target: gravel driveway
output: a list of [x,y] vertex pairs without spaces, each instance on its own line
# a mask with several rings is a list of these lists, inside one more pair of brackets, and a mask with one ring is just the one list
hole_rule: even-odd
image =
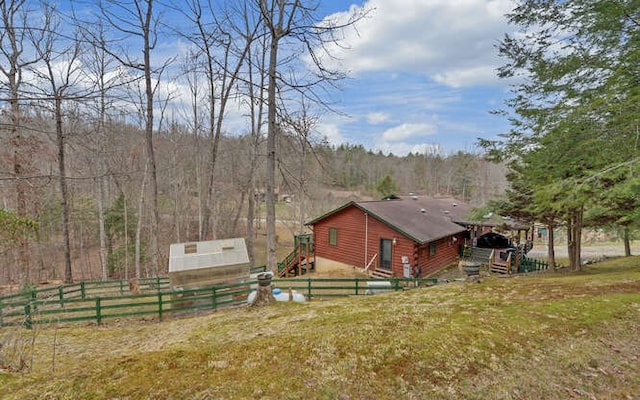
[[[583,260],[605,257],[625,256],[623,243],[619,244],[583,245],[581,251],[581,257]],[[548,250],[546,245],[537,245],[526,255],[532,258],[546,259]],[[555,255],[558,258],[568,258],[567,246],[563,243],[554,245]],[[640,255],[640,243],[634,242],[631,247],[631,251],[632,255]]]

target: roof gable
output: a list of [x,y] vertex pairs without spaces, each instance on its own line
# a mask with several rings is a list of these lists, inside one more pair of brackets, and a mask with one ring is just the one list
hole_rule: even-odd
[[306,224],[313,225],[351,207],[356,207],[379,220],[405,236],[421,244],[436,240],[462,232],[466,229],[453,221],[451,212],[444,212],[440,203],[436,202],[420,201],[413,199],[402,198],[395,200],[369,201],[363,202],[350,202],[327,213]]

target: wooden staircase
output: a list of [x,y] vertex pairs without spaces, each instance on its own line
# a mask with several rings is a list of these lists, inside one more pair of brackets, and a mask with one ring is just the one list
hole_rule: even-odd
[[308,262],[305,256],[301,255],[299,256],[293,252],[290,256],[293,254],[293,260],[286,259],[283,263],[278,263],[278,277],[305,275],[309,271],[314,269],[314,262],[312,261]]
[[371,278],[380,279],[388,279],[393,278],[393,274],[391,270],[382,269],[380,268],[376,268],[370,272],[370,276]]
[[494,273],[505,274],[512,274],[512,265],[513,261],[512,258],[513,254],[508,250],[504,249],[502,250],[498,250],[495,258],[491,264],[490,263],[489,271]]
[[309,234],[305,234],[295,236],[295,245],[294,249],[282,262],[278,263],[278,277],[293,276],[302,275],[310,271],[315,269],[315,258],[313,248],[312,236]]

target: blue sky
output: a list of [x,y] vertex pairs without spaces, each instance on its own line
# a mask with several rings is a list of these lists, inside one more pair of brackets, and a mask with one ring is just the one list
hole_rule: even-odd
[[[328,50],[338,59],[328,66],[349,72],[349,78],[340,83],[342,90],[330,92],[328,101],[341,113],[322,112],[315,130],[318,137],[325,137],[333,146],[345,143],[363,146],[367,149],[400,155],[438,151],[445,155],[460,151],[478,153],[477,138],[493,139],[510,130],[506,118],[493,115],[489,112],[503,107],[505,98],[509,96],[507,83],[496,78],[496,68],[502,64],[495,47],[510,29],[504,16],[513,6],[513,0],[320,0],[319,15],[339,21],[344,20],[351,11],[361,8],[371,10],[355,27],[344,32],[344,41]],[[179,77],[179,62],[175,62],[175,78],[168,78],[167,89],[178,107],[188,108],[188,89]],[[158,64],[186,50],[184,41],[175,38],[160,42],[157,56]],[[236,109],[235,115],[230,109],[225,128],[227,132],[247,133],[246,112]],[[96,12],[94,0],[75,0],[59,4],[65,10],[71,3],[82,16]],[[181,25],[178,12],[164,12],[165,23]]]
[[351,7],[365,7],[372,10],[345,39],[347,49],[334,48],[341,60],[340,67],[350,72],[350,78],[342,83],[342,90],[334,94],[337,108],[347,115],[323,115],[317,128],[333,144],[345,143],[360,144],[369,149],[400,155],[437,149],[447,154],[458,151],[477,152],[477,138],[496,138],[498,134],[508,132],[509,126],[505,118],[490,114],[491,110],[503,107],[504,99],[509,96],[507,83],[496,78],[495,69],[502,63],[497,54],[496,45],[509,30],[504,13],[509,12],[513,3],[509,0],[371,0],[360,2],[325,0],[320,4],[326,14],[346,11]]

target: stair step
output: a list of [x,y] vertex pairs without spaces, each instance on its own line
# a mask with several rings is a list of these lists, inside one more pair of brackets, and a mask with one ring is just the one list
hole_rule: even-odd
[[393,277],[393,273],[391,271],[387,270],[380,269],[376,269],[371,272],[371,277],[376,278],[384,279],[388,279]]
[[491,272],[499,273],[503,274],[507,274],[509,273],[509,269],[507,266],[503,265],[497,265],[495,264],[491,266],[490,271]]

